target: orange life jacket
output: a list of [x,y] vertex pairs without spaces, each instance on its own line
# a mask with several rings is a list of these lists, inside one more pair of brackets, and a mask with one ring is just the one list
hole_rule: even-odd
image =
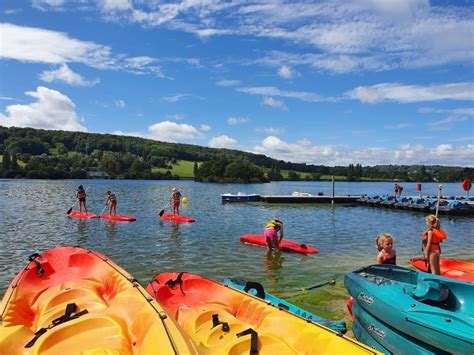
[[438,250],[441,251],[440,244],[443,240],[447,238],[446,232],[441,228],[437,229],[433,228],[423,232],[422,235],[423,240],[422,243],[422,247],[423,251],[425,249],[428,242],[428,231],[431,230],[432,232],[432,237],[431,242],[430,251],[434,250]]

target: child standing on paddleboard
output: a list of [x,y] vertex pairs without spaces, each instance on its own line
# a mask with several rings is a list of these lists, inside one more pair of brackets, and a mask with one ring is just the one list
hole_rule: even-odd
[[264,234],[264,235],[268,249],[271,250],[274,248],[278,251],[280,249],[279,245],[281,241],[283,238],[283,222],[280,221],[275,219],[270,221],[265,225]]
[[179,215],[179,209],[180,205],[181,197],[182,196],[179,190],[175,187],[172,189],[171,200],[173,204],[173,214],[178,215]]
[[87,213],[86,200],[86,192],[83,186],[84,185],[79,185],[77,189],[76,196],[79,202],[79,210],[82,214],[82,208],[84,208],[85,213]]
[[116,216],[117,201],[117,197],[114,192],[113,194],[111,191],[107,191],[106,196],[106,204],[110,205],[109,206],[109,215],[112,215],[112,211],[114,216],[115,214]]
[[393,247],[394,239],[392,235],[387,233],[382,233],[377,236],[376,241],[376,245],[379,252],[376,260],[378,264],[389,264],[396,265],[396,251]]
[[426,224],[428,228],[422,234],[422,250],[424,254],[426,260],[429,265],[429,271],[434,274],[440,275],[440,257],[441,251],[440,244],[443,240],[447,238],[445,231],[440,227],[440,219],[434,215],[428,215],[425,219]]

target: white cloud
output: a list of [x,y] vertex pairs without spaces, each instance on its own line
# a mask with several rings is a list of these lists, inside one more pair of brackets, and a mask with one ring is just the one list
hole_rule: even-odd
[[44,11],[57,9],[61,9],[64,4],[65,4],[65,0],[32,0],[32,6],[37,9]]
[[282,90],[276,87],[270,86],[265,87],[241,87],[236,89],[237,91],[245,93],[252,95],[271,96],[284,97],[296,99],[304,101],[313,102],[321,102],[325,101],[334,102],[338,100],[330,97],[323,97],[317,94],[309,92],[299,91],[290,91]]
[[474,115],[474,108],[467,108],[447,109],[436,109],[427,107],[423,107],[418,110],[419,113],[445,113],[459,115]]
[[262,104],[265,105],[275,108],[283,110],[287,110],[288,109],[286,105],[285,105],[283,101],[277,100],[271,97],[266,97],[262,99]]
[[24,93],[38,100],[36,102],[26,105],[11,105],[6,107],[6,114],[0,114],[0,125],[6,126],[25,127],[29,127],[45,129],[53,129],[73,131],[87,131],[87,129],[79,123],[75,110],[75,104],[66,96],[58,91],[50,89],[45,87],[39,86],[36,91],[31,91]]
[[203,131],[209,131],[213,128],[209,125],[205,124],[201,124],[200,126],[200,130]]
[[412,126],[412,124],[408,123],[402,123],[398,124],[390,125],[385,125],[384,128],[389,129],[402,129],[407,128]]
[[208,143],[208,146],[212,148],[230,148],[230,149],[234,148],[237,143],[236,139],[231,138],[226,135],[222,135],[220,136],[211,138]]
[[369,104],[391,101],[406,103],[445,100],[474,100],[474,82],[465,82],[463,83],[433,84],[428,86],[406,85],[395,83],[384,83],[371,86],[360,86],[346,93],[347,97],[358,100],[364,103],[371,103]]
[[217,84],[215,85],[227,87],[228,86],[236,86],[241,84],[241,81],[239,80],[222,80],[215,83]]
[[232,117],[228,117],[227,121],[229,125],[232,125],[243,124],[247,122],[248,122],[248,118],[244,117],[236,117],[230,116]]
[[251,150],[255,153],[264,154],[273,158],[288,161],[312,164],[322,164],[332,166],[353,164],[360,163],[364,165],[393,164],[419,164],[457,166],[474,166],[474,162],[471,157],[474,156],[474,144],[468,144],[464,146],[455,147],[448,144],[442,144],[435,147],[427,147],[422,145],[408,144],[400,145],[393,148],[381,147],[351,147],[344,145],[317,145],[307,140],[303,140],[293,143],[288,143],[274,136],[269,136]]
[[88,41],[83,41],[69,37],[66,33],[48,30],[32,27],[27,27],[6,23],[0,23],[0,29],[2,44],[0,47],[0,58],[29,62],[51,64],[81,63],[97,69],[120,70],[125,70],[134,74],[152,74],[158,77],[165,77],[159,66],[152,64],[157,60],[147,56],[128,57],[124,55],[113,56],[111,47],[98,44]]
[[149,137],[157,140],[171,142],[176,142],[184,140],[193,140],[202,138],[202,134],[196,128],[191,125],[185,124],[178,124],[174,122],[168,121],[164,121],[155,124],[148,127]]
[[296,74],[291,68],[285,65],[282,65],[278,70],[278,75],[282,77],[282,78],[289,79],[293,78]]
[[184,119],[184,115],[180,114],[168,114],[164,116],[166,117],[165,118],[169,119],[173,119],[177,121]]
[[2,58],[28,62],[37,62],[53,64],[62,64],[68,62],[79,62],[97,68],[113,68],[117,66],[111,56],[111,51],[110,47],[96,44],[92,42],[86,42],[70,38],[65,33],[30,27],[24,27],[6,23],[0,24],[0,33],[2,33],[2,45],[0,48],[0,57]]
[[120,108],[124,108],[125,106],[126,105],[124,100],[118,99],[120,100],[114,100],[115,107],[116,106]]
[[118,11],[131,10],[132,8],[132,4],[130,0],[98,0],[98,5],[105,11]]
[[258,132],[262,132],[267,134],[268,135],[273,136],[277,136],[283,133],[284,131],[285,130],[281,129],[270,127],[267,127],[263,128],[257,128],[256,131]]
[[71,70],[66,64],[62,64],[58,69],[49,71],[44,71],[38,76],[41,80],[49,83],[55,81],[64,82],[70,85],[75,86],[92,86],[99,83],[101,80],[97,79],[90,81],[87,80],[80,75]]
[[427,124],[430,126],[437,126],[454,123],[458,122],[462,122],[468,120],[469,118],[465,116],[451,115],[444,119],[436,121],[430,122]]
[[180,101],[184,99],[193,96],[190,94],[177,94],[173,96],[169,96],[163,97],[163,101],[164,100],[168,102],[176,102]]

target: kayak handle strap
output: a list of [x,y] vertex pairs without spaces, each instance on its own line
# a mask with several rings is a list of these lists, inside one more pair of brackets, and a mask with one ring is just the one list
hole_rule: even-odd
[[25,346],[25,348],[31,348],[39,338],[42,335],[48,331],[48,330],[53,328],[68,321],[78,318],[83,315],[88,313],[87,308],[73,315],[72,314],[77,311],[77,306],[75,303],[71,303],[66,306],[64,315],[53,320],[52,323],[45,328],[40,328],[35,334],[34,338],[29,341]]
[[244,288],[244,292],[248,293],[249,290],[253,289],[257,292],[256,295],[258,297],[262,299],[265,299],[265,293],[264,288],[260,283],[251,281],[247,281]]
[[38,276],[41,277],[42,277],[45,272],[45,271],[41,266],[40,262],[37,260],[36,259],[41,256],[39,255],[41,254],[35,253],[29,256],[29,260],[30,262],[34,262],[36,266],[36,268],[38,272]]
[[222,331],[227,332],[231,331],[230,330],[229,324],[227,322],[223,322],[219,321],[219,317],[218,314],[213,314],[212,317],[213,326],[211,327],[213,328],[221,324],[222,324]]
[[177,284],[179,284],[180,289],[183,294],[185,294],[182,288],[182,284],[183,282],[182,277],[184,273],[185,272],[180,272],[177,277],[177,278],[173,280],[174,279],[168,279],[170,280],[166,281],[165,285],[171,288],[172,288]]
[[252,355],[258,355],[258,334],[254,329],[250,328],[247,329],[235,335],[238,337],[239,337],[250,334],[251,336],[251,346],[249,354]]

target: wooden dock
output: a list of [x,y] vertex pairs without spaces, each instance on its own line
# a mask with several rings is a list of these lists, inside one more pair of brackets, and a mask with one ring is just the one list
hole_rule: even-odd
[[325,195],[321,196],[303,196],[281,195],[261,195],[261,201],[267,203],[332,203],[339,204],[356,203],[357,199],[361,198],[361,195],[351,195],[333,196],[335,197]]

